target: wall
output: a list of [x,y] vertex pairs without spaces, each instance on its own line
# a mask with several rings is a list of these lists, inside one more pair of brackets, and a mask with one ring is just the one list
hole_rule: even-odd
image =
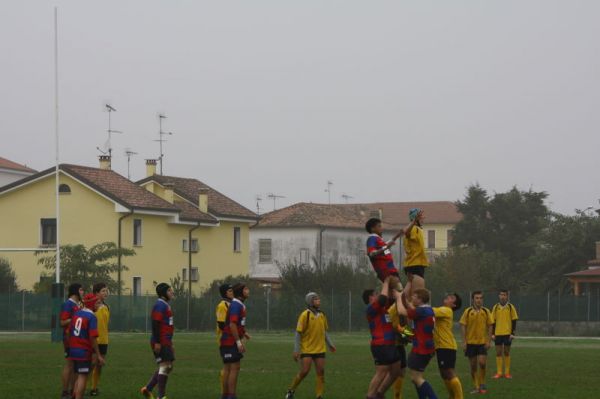
[[18,171],[4,169],[0,169],[0,187],[21,179],[31,175],[33,173]]

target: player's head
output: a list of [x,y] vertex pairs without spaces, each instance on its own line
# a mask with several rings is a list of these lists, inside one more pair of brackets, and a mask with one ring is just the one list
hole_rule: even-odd
[[229,300],[233,299],[234,295],[233,287],[230,283],[225,283],[220,286],[219,289],[220,294],[223,299],[229,299]]
[[409,219],[411,222],[415,220],[416,220],[416,224],[420,226],[422,222],[424,219],[424,214],[422,209],[418,208],[413,208],[409,210]]
[[310,293],[306,294],[305,299],[306,305],[310,308],[320,309],[320,297],[314,292],[308,292]]
[[106,300],[109,294],[109,292],[106,284],[102,282],[93,285],[92,293],[98,295],[102,301]]
[[451,293],[447,294],[443,301],[444,306],[445,306],[452,308],[454,312],[455,311],[461,308],[462,304],[462,300],[460,296],[456,293]]
[[238,283],[233,286],[233,291],[235,298],[236,298],[243,301],[247,299],[249,297],[250,291],[246,284],[242,283]]
[[418,306],[426,304],[428,304],[430,300],[430,294],[429,290],[422,288],[418,289],[416,289],[413,291],[411,299],[412,299],[412,303],[414,306]]
[[362,294],[362,298],[365,305],[368,305],[374,302],[377,298],[377,294],[375,290],[373,289],[365,289]]
[[163,283],[158,284],[156,287],[156,292],[159,298],[161,298],[167,301],[170,301],[174,296],[173,290],[172,289],[169,284],[163,282]]
[[509,298],[509,294],[508,290],[504,289],[500,289],[499,292],[499,300],[502,305],[506,304],[507,303]]
[[93,293],[89,293],[84,296],[83,301],[84,307],[93,311],[96,311],[99,306],[101,303],[101,298],[95,294]]
[[366,231],[370,234],[381,234],[383,231],[382,225],[382,221],[378,218],[371,218],[366,222],[365,227]]
[[483,292],[479,290],[477,291],[473,291],[471,295],[471,300],[473,305],[477,307],[481,307],[483,304]]
[[77,300],[80,301],[82,300],[84,293],[84,291],[82,285],[78,283],[74,283],[68,286],[68,296],[69,298],[76,297]]

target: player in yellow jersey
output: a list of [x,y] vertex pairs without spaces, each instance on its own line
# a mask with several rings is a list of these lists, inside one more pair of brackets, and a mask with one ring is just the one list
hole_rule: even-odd
[[311,364],[314,363],[316,372],[316,395],[317,399],[322,399],[324,388],[324,377],[325,355],[327,347],[332,352],[336,352],[336,348],[329,338],[327,333],[328,327],[327,319],[324,313],[320,311],[320,298],[316,293],[311,292],[306,295],[305,299],[308,309],[302,312],[298,319],[295,337],[295,345],[293,355],[295,361],[300,360],[300,371],[295,377],[286,394],[285,399],[293,399],[294,393],[297,387],[308,374],[311,368]]
[[404,267],[404,271],[408,279],[404,291],[405,299],[409,301],[414,290],[425,288],[425,268],[429,266],[429,260],[425,251],[424,236],[422,224],[425,218],[423,210],[416,208],[412,208],[409,212],[410,223],[404,231],[403,244],[405,252]]
[[474,291],[471,296],[472,305],[465,310],[460,320],[461,330],[465,354],[469,359],[471,372],[474,388],[470,393],[487,393],[487,388],[485,382],[486,372],[487,354],[490,344],[493,320],[492,321],[491,311],[483,306],[483,293],[480,291]]
[[[233,285],[226,283],[219,286],[219,291],[222,299],[219,303],[216,308],[216,321],[217,323],[216,328],[217,344],[220,345],[221,337],[224,329],[228,311],[230,304],[234,297]],[[219,377],[220,381],[221,393],[222,398],[227,391],[225,386],[224,375],[224,369],[221,369]]]
[[400,357],[400,374],[394,382],[392,386],[393,390],[393,399],[402,399],[402,393],[404,377],[406,372],[407,363],[406,346],[410,339],[407,339],[405,332],[405,328],[401,323],[400,316],[398,312],[397,306],[391,306],[388,310],[388,314],[391,320],[396,336],[396,344]]
[[[93,285],[93,293],[99,298],[101,303],[95,312],[97,320],[97,326],[98,334],[97,341],[100,353],[101,353],[102,357],[106,359],[108,348],[108,327],[110,319],[110,308],[105,302],[109,294],[109,293],[106,283],[98,283]],[[103,366],[99,364],[96,364],[93,369],[92,374],[90,396],[97,396],[99,392],[98,387]]]
[[493,327],[492,340],[495,340],[497,374],[492,378],[497,379],[504,377],[508,379],[512,379],[510,368],[511,363],[510,352],[512,341],[515,335],[516,327],[518,316],[515,306],[510,303],[508,290],[503,289],[499,291],[499,303],[495,304],[492,310]]
[[460,309],[462,305],[462,301],[458,293],[447,294],[443,301],[443,306],[433,308],[435,317],[434,336],[434,341],[438,366],[442,378],[450,395],[449,399],[463,399],[462,385],[455,371],[457,344],[453,332],[453,318],[454,312]]

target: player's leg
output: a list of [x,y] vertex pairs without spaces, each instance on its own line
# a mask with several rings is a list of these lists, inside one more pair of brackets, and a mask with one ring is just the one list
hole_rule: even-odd
[[479,354],[477,357],[477,361],[479,370],[478,377],[479,387],[480,393],[485,393],[487,392],[486,381],[486,372],[487,358],[487,354]]
[[325,380],[324,378],[325,370],[325,357],[318,357],[314,358],[316,377],[316,386],[315,390],[316,394],[316,398],[320,399],[323,396]]
[[87,382],[87,373],[81,373],[76,375],[75,383],[73,388],[74,394],[75,399],[82,399],[84,398],[85,390]]
[[62,386],[63,391],[62,394],[63,397],[69,397],[70,383],[70,382],[72,378],[73,370],[74,366],[72,361],[67,359],[65,359],[65,364],[64,364],[61,376]]
[[241,365],[240,361],[236,361],[238,362],[232,363],[229,365],[230,369],[228,379],[228,384],[227,389],[229,396],[231,396],[235,397],[237,390],[237,382],[240,369]]
[[496,353],[496,367],[497,371],[495,375],[491,378],[496,379],[502,378],[503,374],[503,358],[504,350],[503,345],[499,342],[500,337],[496,337],[495,351]]
[[223,399],[227,397],[229,392],[228,391],[228,381],[230,373],[230,364],[226,363],[225,363],[221,371],[222,380],[221,381],[221,396]]
[[397,377],[393,384],[393,399],[402,399],[402,394],[404,378],[406,373],[407,364],[406,349],[404,345],[398,346],[398,350],[400,354],[400,373]]
[[383,381],[386,377],[390,369],[390,365],[376,365],[376,369],[375,373],[370,382],[367,394],[367,398],[376,398],[377,391]]
[[462,385],[455,372],[456,358],[456,350],[446,349],[439,349],[437,352],[437,358],[440,374],[449,393],[449,399],[463,399]]
[[[472,376],[473,389],[470,393],[478,393],[479,391],[479,380],[477,364],[477,356],[478,355],[469,353],[468,355],[470,370],[471,378]],[[469,350],[469,347],[467,347],[467,350]]]
[[311,366],[312,362],[312,358],[308,355],[304,355],[300,357],[299,366],[299,372],[297,373],[288,389],[287,397],[292,398],[294,392],[302,381],[307,376],[310,371]]
[[424,373],[427,366],[433,355],[425,355],[413,353],[409,354],[408,362],[409,372],[411,380],[415,386],[419,398],[423,398],[438,399],[431,385],[426,380],[424,377]]
[[[103,366],[99,364],[95,364],[92,370],[91,375],[91,390],[90,395],[95,397],[98,393],[98,386],[100,379]],[[102,343],[99,347],[100,352],[104,359],[106,360],[108,349],[108,345]]]
[[160,399],[166,396],[166,392],[168,377],[171,372],[173,368],[173,365],[171,361],[164,361],[159,364],[158,374],[157,379],[157,394],[158,394],[157,398]]
[[511,358],[510,353],[511,349],[511,345],[510,336],[507,343],[503,346],[504,363],[504,367],[505,377],[511,380],[512,376],[510,369],[511,367]]
[[401,365],[400,361],[396,361],[390,365],[389,370],[387,374],[381,383],[377,390],[377,396],[383,397],[392,384],[394,383],[400,374],[401,370]]

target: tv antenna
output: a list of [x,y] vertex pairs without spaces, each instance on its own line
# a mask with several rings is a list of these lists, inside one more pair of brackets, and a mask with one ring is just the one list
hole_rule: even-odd
[[111,113],[118,111],[114,107],[109,104],[105,104],[105,108],[108,113],[108,127],[107,131],[108,135],[108,139],[103,150],[98,147],[96,147],[98,151],[105,155],[108,154],[108,156],[112,158],[112,148],[111,139],[113,133],[122,134],[122,131],[112,129],[111,124]]
[[276,208],[276,203],[277,199],[285,198],[285,196],[275,194],[271,193],[267,195],[267,197],[273,200],[273,209],[275,212]]
[[260,206],[261,202],[263,199],[260,195],[256,195],[255,200],[256,198],[256,203],[257,215],[260,215],[260,210],[261,210]]
[[159,139],[157,140],[153,140],[160,143],[160,154],[159,158],[160,164],[160,175],[163,175],[163,160],[164,156],[163,149],[163,142],[164,142],[168,141],[164,139],[163,136],[169,135],[173,135],[173,133],[171,132],[164,132],[162,129],[162,125],[163,119],[167,119],[167,116],[162,113],[158,115],[159,121]]
[[125,154],[127,158],[127,170],[128,178],[130,181],[130,160],[133,155],[137,155],[138,153],[133,151],[129,148],[126,148],[125,150]]
[[352,196],[344,193],[340,196],[344,199],[346,204],[347,204],[349,200],[355,198]]
[[328,193],[328,203],[331,204],[331,187],[333,186],[333,182],[330,180],[328,180],[327,183],[327,187],[324,191]]

